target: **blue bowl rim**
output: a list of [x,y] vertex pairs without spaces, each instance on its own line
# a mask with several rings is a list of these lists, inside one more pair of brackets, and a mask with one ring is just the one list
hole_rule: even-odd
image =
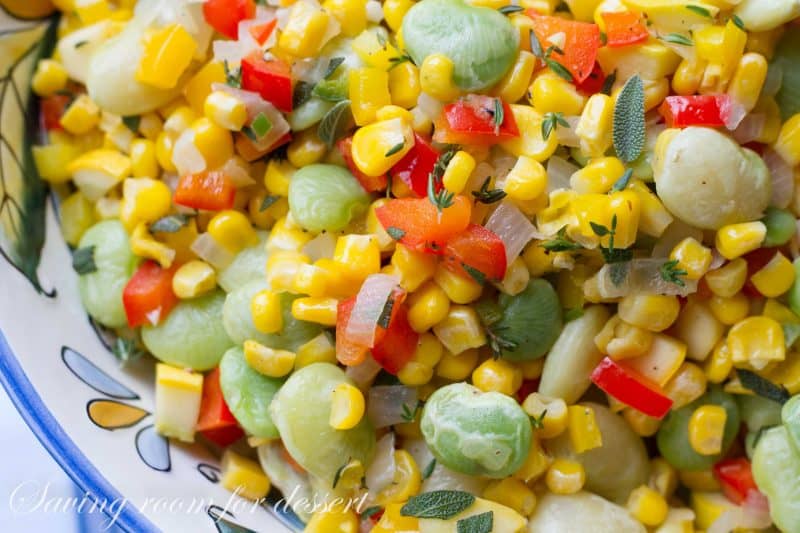
[[[101,502],[119,502],[125,497],[106,479],[77,446],[50,412],[29,380],[0,330],[0,382],[23,419],[39,441],[78,487],[91,498]],[[160,530],[136,508],[131,502],[127,502],[114,523],[126,531],[134,533],[155,533]]]

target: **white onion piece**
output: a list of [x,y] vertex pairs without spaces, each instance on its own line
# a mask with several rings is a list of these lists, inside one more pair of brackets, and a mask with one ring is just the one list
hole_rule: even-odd
[[365,472],[365,481],[371,495],[375,495],[390,484],[394,479],[396,468],[396,463],[394,458],[395,446],[395,436],[393,432],[390,432],[385,435],[377,442],[375,455],[370,465]]
[[308,257],[312,263],[324,258],[332,258],[334,253],[337,237],[333,234],[329,232],[325,232],[320,234],[309,242],[302,248],[301,252]]
[[121,151],[127,154],[130,152],[130,148],[132,143],[135,138],[135,134],[126,126],[120,123],[113,129],[107,132],[108,139]]
[[196,59],[204,59],[209,45],[214,32],[213,28],[206,22],[202,7],[203,2],[199,2],[189,1],[185,9],[186,17],[184,26],[194,39],[197,45],[195,56]]
[[428,119],[433,120],[437,118],[442,112],[444,106],[443,103],[424,92],[421,92],[417,101],[417,106],[420,110]]
[[375,334],[378,322],[387,302],[393,291],[400,281],[398,277],[385,274],[372,274],[366,278],[357,295],[345,332],[348,339],[357,344],[369,347],[373,347],[375,343]]
[[558,124],[555,131],[556,136],[559,142],[559,144],[570,147],[576,147],[580,146],[580,139],[575,132],[576,127],[580,118],[579,116],[568,116],[564,118],[569,125],[568,128]]
[[[465,186],[465,191],[476,191],[480,189],[487,177],[494,176],[496,175],[494,167],[486,162],[482,162],[477,164]],[[495,184],[495,188],[499,187],[496,180]]]
[[495,188],[502,188],[506,178],[516,163],[518,158],[517,157],[508,155],[504,153],[492,159],[491,165],[494,169],[494,173],[488,175],[493,175],[495,178]]
[[215,60],[221,63],[226,63],[232,68],[238,66],[246,53],[239,41],[229,40],[215,40],[212,44],[213,55]]
[[322,79],[327,69],[329,62],[329,58],[324,56],[313,58],[302,59],[294,62],[292,66],[292,74],[296,79],[310,83],[316,83]]
[[244,160],[237,156],[233,156],[232,158],[228,159],[221,169],[230,179],[236,188],[243,188],[254,184],[257,182],[250,176],[248,164]]
[[724,265],[726,261],[726,258],[720,254],[716,248],[712,248],[712,258],[711,262],[709,266],[709,271],[718,269]]
[[668,257],[675,246],[684,239],[689,237],[693,238],[699,242],[702,242],[703,236],[702,230],[689,225],[676,218],[664,231],[655,243],[650,257]]
[[732,508],[722,513],[707,529],[707,533],[731,533],[737,529],[741,520],[741,510],[737,508]]
[[730,131],[735,130],[743,120],[747,114],[747,109],[739,102],[732,98],[728,98],[729,105],[725,106],[727,109],[720,109],[721,114],[725,117],[725,126]]
[[740,144],[745,144],[755,140],[760,136],[763,131],[766,120],[766,117],[764,113],[750,113],[743,119],[732,133],[733,138]]
[[110,112],[103,110],[101,114],[100,123],[99,121],[98,127],[100,130],[106,133],[113,130],[117,126],[123,122],[120,116]]
[[794,179],[792,167],[773,149],[768,149],[764,152],[763,159],[770,173],[772,182],[772,193],[770,205],[780,208],[785,208],[790,204],[794,190]]
[[355,383],[358,388],[363,390],[367,389],[380,371],[382,367],[375,361],[373,357],[369,356],[359,365],[348,366],[345,372],[346,376],[350,378]]
[[376,428],[387,427],[396,424],[407,422],[403,415],[405,411],[403,407],[405,405],[407,410],[413,412],[417,404],[417,389],[400,385],[389,385],[385,386],[375,386],[369,389],[367,408],[367,416]]
[[597,274],[598,284],[598,290],[602,298],[620,298],[630,294],[643,293],[686,296],[697,291],[697,281],[684,279],[684,286],[680,286],[674,283],[664,280],[661,274],[661,267],[669,260],[666,256],[661,258],[636,259],[623,263],[605,264]]
[[765,495],[757,490],[749,489],[746,495],[745,500],[742,504],[742,516],[741,527],[747,529],[755,529],[760,530],[769,527],[772,523],[769,507],[769,502]]
[[194,143],[194,130],[190,128],[186,128],[181,134],[175,142],[172,155],[172,161],[180,175],[199,173],[205,170],[207,166],[204,158]]
[[368,0],[366,3],[366,12],[368,21],[375,24],[379,24],[383,19],[383,9],[380,2],[373,0]]
[[549,193],[558,189],[570,189],[570,176],[579,169],[579,167],[558,156],[552,156],[548,161],[546,169],[547,171],[547,192]]
[[290,8],[285,8],[281,7],[276,10],[275,14],[278,21],[277,23],[278,29],[284,30],[288,22],[290,14]]
[[782,67],[774,63],[769,66],[764,84],[762,88],[761,95],[764,97],[773,97],[779,92],[782,85],[783,75]]
[[201,233],[191,244],[190,249],[199,257],[217,269],[222,269],[229,265],[234,258],[234,255],[215,241],[213,237],[208,233]]
[[504,242],[507,261],[509,265],[517,257],[528,242],[537,234],[537,230],[526,216],[512,203],[504,201],[495,210],[486,222],[485,227],[496,234]]
[[237,31],[238,33],[238,41],[245,56],[256,50],[261,51],[261,46],[252,35],[250,31],[250,27],[263,23],[255,19],[247,19],[239,22]]

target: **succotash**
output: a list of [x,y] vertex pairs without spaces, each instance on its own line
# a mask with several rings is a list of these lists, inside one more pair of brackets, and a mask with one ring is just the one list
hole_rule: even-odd
[[333,503],[317,511],[289,501],[310,532],[718,532],[767,530],[800,533],[800,399],[800,269],[797,216],[800,212],[800,0],[430,0],[204,0],[60,0],[59,40],[52,57],[41,60],[32,78],[47,142],[32,149],[39,173],[57,195],[64,239],[71,245],[80,294],[89,315],[118,334],[115,351],[123,364],[146,353],[157,359],[155,426],[161,434],[180,441],[211,441],[223,449],[221,484],[247,498],[262,499],[271,488]]

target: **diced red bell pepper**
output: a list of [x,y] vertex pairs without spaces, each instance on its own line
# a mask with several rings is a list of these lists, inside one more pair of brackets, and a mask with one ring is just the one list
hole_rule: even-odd
[[640,14],[632,11],[624,11],[620,12],[602,12],[601,16],[605,24],[606,32],[606,44],[610,47],[619,47],[634,44],[645,41],[649,38],[649,34],[645,26],[642,22]]
[[255,17],[256,11],[256,4],[254,0],[205,0],[203,7],[203,11],[204,17],[207,23],[220,33],[232,39],[238,39],[238,28],[239,22]]
[[540,15],[528,9],[527,14],[533,21],[533,31],[544,52],[553,44],[549,40],[552,36],[563,33],[565,37],[563,46],[558,47],[561,51],[552,50],[548,58],[559,63],[569,71],[575,83],[582,83],[590,74],[594,66],[598,50],[601,44],[599,27],[595,24],[570,20],[559,17]]
[[392,176],[401,180],[416,194],[421,197],[427,196],[428,179],[440,155],[440,154],[425,137],[415,133],[415,142],[414,146],[399,162],[394,165],[390,171]]
[[[482,95],[475,95],[471,94],[451,104],[445,106],[442,113],[434,122],[435,127],[433,141],[450,144],[462,144],[485,145],[498,143],[519,136],[519,131],[512,111],[509,105],[500,99]],[[501,102],[503,110],[503,121],[498,127],[495,123],[495,108],[497,100]]]
[[771,248],[760,248],[748,253],[743,256],[747,264],[747,279],[742,289],[745,294],[751,298],[765,298],[751,281],[751,277],[760,270],[766,266],[781,249],[777,247]]
[[382,339],[372,349],[373,358],[389,373],[395,375],[413,356],[416,349],[419,336],[411,327],[408,320],[408,310],[406,305],[395,303],[392,310],[392,315],[387,329]]
[[470,224],[463,232],[448,240],[444,250],[443,259],[443,266],[449,270],[461,276],[481,282],[481,280],[498,281],[504,277],[507,267],[506,251],[504,243],[495,233],[480,225]]
[[200,410],[196,430],[209,440],[223,447],[233,443],[244,435],[243,430],[239,427],[236,419],[228,407],[222,393],[219,381],[220,370],[218,366],[205,375],[204,379]]
[[385,174],[380,176],[374,177],[364,174],[355,164],[352,155],[352,135],[337,142],[337,148],[342,156],[351,173],[357,180],[365,190],[367,192],[375,192],[385,190],[387,186],[387,177]]
[[277,17],[269,21],[261,24],[257,24],[250,26],[249,31],[250,35],[262,46],[269,38],[277,25]]
[[49,131],[63,129],[60,123],[60,119],[71,102],[71,98],[67,95],[61,94],[54,94],[40,100],[40,120],[43,127]]
[[575,84],[577,90],[585,95],[589,96],[601,92],[606,81],[606,77],[599,64],[596,62],[591,72],[584,81]]
[[600,389],[621,402],[649,416],[663,418],[669,411],[673,402],[657,384],[624,365],[609,358],[605,357],[592,372],[591,379]]
[[[346,333],[348,325],[356,300],[356,296],[339,301],[337,309],[336,338],[336,348],[337,360],[347,366],[353,366],[362,363],[371,347],[353,341]],[[398,287],[393,292],[391,296],[393,301],[389,324],[390,329],[398,314],[406,297],[406,291]],[[379,345],[387,334],[387,330],[376,324],[374,340],[374,346]]]
[[197,209],[215,211],[233,208],[236,188],[231,179],[224,173],[220,171],[205,171],[200,173],[181,176],[174,195],[175,204]]
[[241,83],[244,90],[256,92],[264,99],[274,104],[276,108],[287,113],[292,111],[293,101],[293,90],[290,64],[278,59],[266,61],[258,50],[243,58],[241,65]]
[[459,195],[454,198],[453,205],[444,209],[440,213],[428,198],[404,198],[391,200],[376,210],[377,217],[387,232],[403,244],[418,251],[424,251],[441,254],[445,244],[448,240],[466,229],[470,222],[471,210],[471,202],[466,197]]
[[172,279],[177,268],[177,264],[166,270],[157,263],[149,260],[141,264],[123,289],[122,299],[129,327],[135,327],[147,324],[155,325],[167,317],[174,306],[179,302],[172,289]]
[[517,391],[515,395],[519,403],[522,404],[527,397],[529,395],[534,392],[537,392],[540,384],[540,378],[534,379],[524,379],[520,387]]
[[724,126],[731,113],[732,99],[728,94],[715,95],[667,96],[657,111],[663,116],[668,127],[673,128],[684,128],[690,126],[719,127]]
[[753,477],[750,461],[744,457],[725,459],[715,464],[713,468],[714,475],[720,483],[723,494],[731,501],[737,505],[741,505],[747,497],[748,492],[752,490],[758,491],[758,488]]

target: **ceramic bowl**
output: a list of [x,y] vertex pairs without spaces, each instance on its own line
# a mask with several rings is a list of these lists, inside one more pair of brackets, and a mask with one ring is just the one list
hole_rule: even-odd
[[29,148],[36,139],[38,104],[28,88],[37,59],[52,50],[58,22],[50,13],[49,0],[0,0],[0,241],[0,380],[32,431],[77,485],[121,528],[138,533],[160,530],[202,532],[290,531],[303,529],[299,519],[279,505],[280,494],[275,491],[259,506],[232,495],[219,484],[219,457],[201,444],[187,445],[168,440],[155,433],[153,423],[154,397],[152,361],[143,360],[123,369],[110,349],[113,337],[90,321],[80,302],[70,252],[59,231],[57,203],[37,175]]

